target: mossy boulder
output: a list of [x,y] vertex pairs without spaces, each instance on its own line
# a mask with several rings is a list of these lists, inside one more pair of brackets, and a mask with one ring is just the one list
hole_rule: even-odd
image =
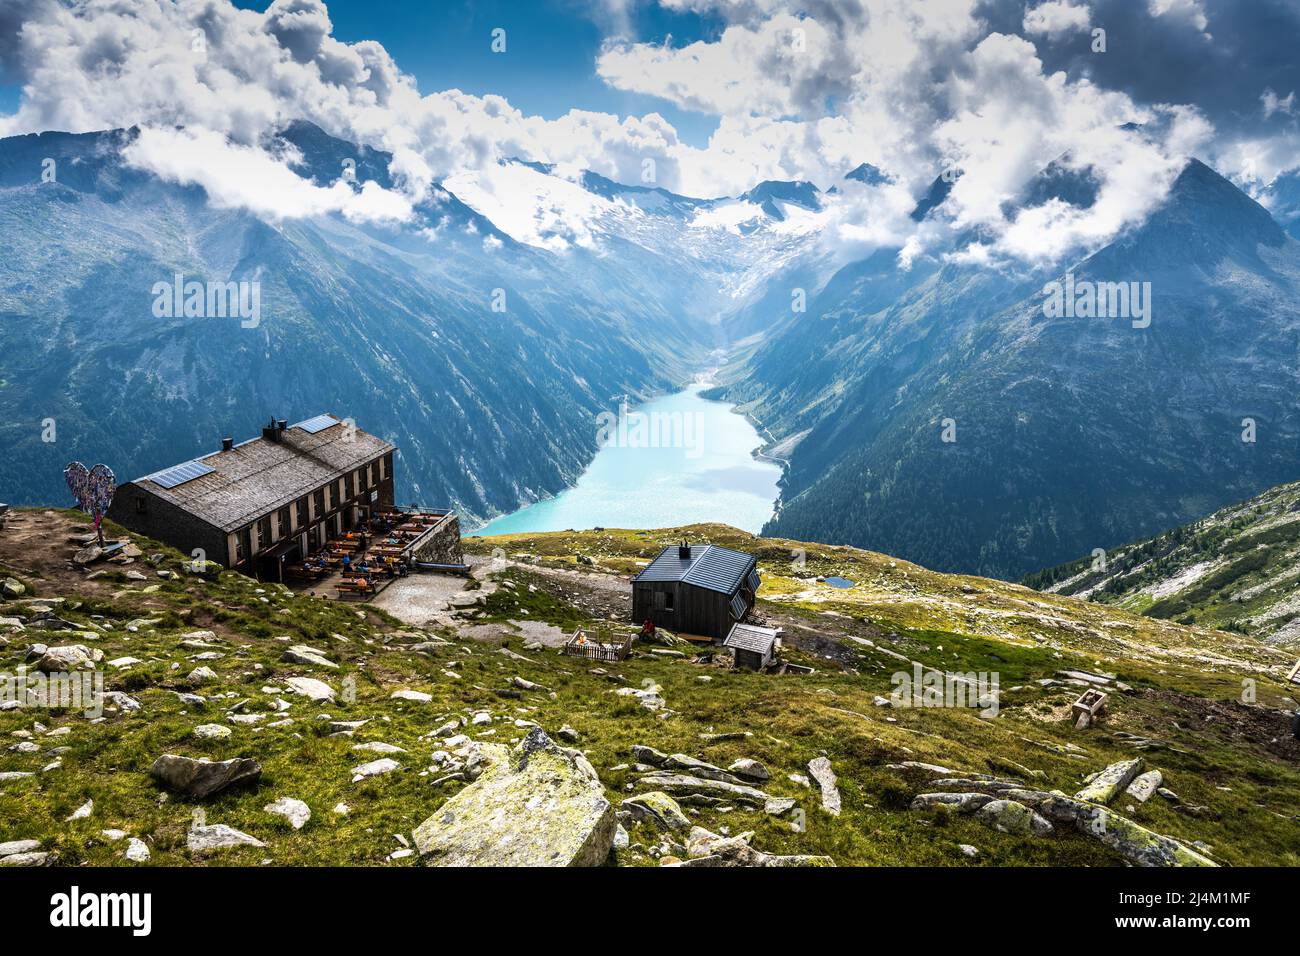
[[559,747],[539,728],[533,728],[513,751],[495,744],[479,744],[486,767],[481,776],[446,802],[414,831],[415,844],[426,864],[442,866],[597,866],[609,856],[617,826],[616,814],[593,767],[581,754]]

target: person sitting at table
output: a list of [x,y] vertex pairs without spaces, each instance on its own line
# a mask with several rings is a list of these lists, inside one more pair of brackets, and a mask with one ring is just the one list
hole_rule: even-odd
[[358,570],[363,573],[368,573],[370,569],[367,559],[363,557],[360,561],[358,565]]
[[344,572],[347,572],[351,570],[352,560],[351,555],[345,552],[342,557],[342,567]]

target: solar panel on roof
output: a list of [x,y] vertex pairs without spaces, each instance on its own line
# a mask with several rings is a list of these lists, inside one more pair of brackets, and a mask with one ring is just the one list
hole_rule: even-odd
[[744,596],[740,594],[736,594],[730,599],[729,608],[732,616],[738,620],[743,619],[748,607]]
[[170,489],[197,478],[215,472],[212,467],[197,461],[191,461],[171,467],[147,476],[146,479],[166,489]]
[[291,427],[302,429],[310,434],[314,434],[340,423],[338,419],[331,415],[327,414],[322,414],[298,423]]

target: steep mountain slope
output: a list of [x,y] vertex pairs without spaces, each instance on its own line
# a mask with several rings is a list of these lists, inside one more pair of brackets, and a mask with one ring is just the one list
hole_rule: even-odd
[[[1293,477],[1300,431],[1294,396],[1300,315],[1300,248],[1256,202],[1195,160],[1178,177],[1165,204],[1141,226],[1085,259],[1058,271],[1017,274],[943,261],[918,262],[905,273],[888,250],[840,272],[813,302],[804,321],[789,323],[748,361],[747,372],[725,394],[752,410],[779,442],[795,438],[780,510],[766,532],[878,548],[940,568],[1014,577],[1105,544],[1156,532]],[[1071,274],[1077,283],[1150,282],[1152,311],[1148,328],[1126,316],[1112,318],[1046,317],[1044,286]],[[1092,201],[1086,181],[1051,175],[1040,188],[1083,204]],[[1246,417],[1256,422],[1256,442],[1242,441]]]
[[[1242,635],[1182,626],[996,581],[943,575],[878,554],[747,535],[721,526],[470,539],[472,581],[421,574],[399,582],[410,600],[389,605],[412,619],[398,621],[375,604],[344,603],[226,573],[196,575],[185,554],[136,538],[142,556],[73,571],[67,558],[88,528],[82,515],[26,509],[0,535],[0,559],[35,572],[0,595],[0,664],[12,674],[35,644],[81,644],[95,654],[108,692],[102,721],[75,710],[0,709],[0,796],[5,841],[33,839],[54,865],[126,865],[127,841],[105,838],[105,829],[120,829],[144,844],[154,865],[417,865],[400,841],[471,783],[480,744],[517,744],[534,726],[583,750],[631,837],[609,862],[633,867],[686,858],[689,827],[753,833],[752,846],[770,853],[828,855],[836,865],[1123,865],[1159,834],[1196,857],[1230,865],[1295,865],[1300,744],[1288,733],[1295,692],[1281,681],[1289,657]],[[734,671],[715,647],[635,645],[628,659],[600,666],[544,647],[579,627],[631,634],[628,576],[682,534],[755,552],[763,579],[756,613],[784,631],[781,659],[812,673]],[[999,832],[970,812],[912,806],[917,794],[1019,781],[1016,799],[1042,803],[1053,789],[1072,795],[1101,767],[1138,758],[1160,773],[1169,797],[1120,795],[1106,813],[1135,824],[1111,844],[1062,818],[1046,835]],[[163,752],[193,758],[256,760],[261,775],[207,800],[167,799],[148,771]],[[997,675],[998,713],[963,705],[913,706],[888,701],[915,665],[932,672]],[[681,820],[666,829],[631,813],[625,799],[658,789],[665,774],[646,771],[658,755],[674,755]],[[195,809],[266,844],[202,851],[189,843]],[[1068,707],[1088,683],[1079,671],[1111,686],[1108,713],[1087,730],[1075,730]],[[814,760],[828,761],[838,780],[839,813],[827,813],[815,784],[802,784]],[[730,765],[743,758],[761,763],[763,779],[718,797]],[[283,797],[305,802],[312,816],[300,830],[264,808]],[[1257,681],[1257,701],[1240,702],[1245,678]],[[833,573],[855,582],[839,589],[819,579]],[[703,763],[723,777],[695,777]],[[713,787],[711,798],[684,791]]]
[[[446,190],[437,190],[411,223],[389,228],[322,216],[270,225],[244,212],[212,208],[201,189],[162,182],[123,164],[120,153],[136,133],[123,131],[94,135],[45,134],[0,141],[0,439],[8,452],[0,466],[0,487],[9,501],[62,501],[61,467],[72,455],[109,462],[123,479],[213,449],[225,433],[244,438],[269,414],[297,420],[328,408],[400,445],[399,497],[456,505],[471,515],[486,516],[561,489],[574,480],[596,448],[595,417],[625,395],[642,396],[681,383],[716,345],[708,323],[690,309],[716,289],[701,273],[648,247],[540,249],[514,240]],[[229,318],[158,318],[153,313],[155,283],[185,280],[259,282],[262,314],[255,328]],[[387,157],[333,139],[308,124],[293,124],[282,138],[301,154],[300,172],[323,185],[337,180],[342,158],[355,159],[357,178],[388,186]],[[57,181],[40,182],[45,157],[57,161]]]
[[1291,483],[1220,510],[1200,520],[1147,539],[1026,576],[1023,583],[1053,593],[1074,596],[1155,617],[1246,632],[1274,644],[1293,646],[1300,643],[1300,483]]

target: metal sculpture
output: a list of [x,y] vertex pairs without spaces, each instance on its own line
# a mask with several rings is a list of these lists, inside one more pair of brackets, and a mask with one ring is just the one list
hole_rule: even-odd
[[93,518],[99,546],[104,547],[102,520],[109,508],[116,490],[115,475],[109,467],[101,463],[89,469],[79,461],[68,463],[64,470],[65,481],[79,509]]

